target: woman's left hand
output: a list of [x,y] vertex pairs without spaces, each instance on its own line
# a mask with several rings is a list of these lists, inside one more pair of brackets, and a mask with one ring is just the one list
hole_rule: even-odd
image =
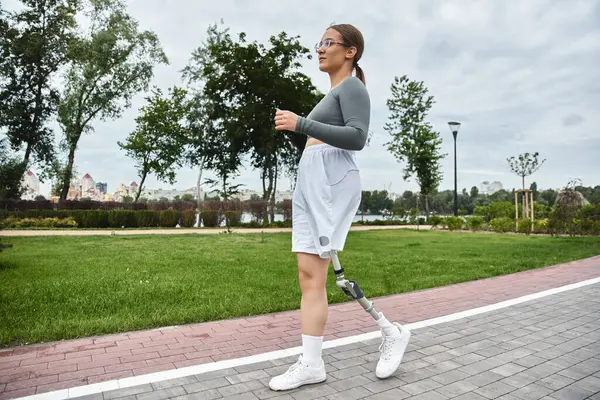
[[275,129],[279,131],[282,130],[295,131],[298,118],[296,114],[290,111],[286,111],[277,109],[275,119]]

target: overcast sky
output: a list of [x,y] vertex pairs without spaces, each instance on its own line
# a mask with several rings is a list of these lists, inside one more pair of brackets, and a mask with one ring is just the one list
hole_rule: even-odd
[[[362,31],[367,43],[361,64],[365,72],[372,103],[371,130],[375,133],[371,145],[356,155],[362,172],[363,190],[379,190],[390,185],[393,192],[417,189],[414,181],[402,181],[401,166],[384,147],[389,135],[383,128],[388,116],[386,102],[394,76],[406,74],[412,79],[424,81],[437,101],[428,118],[443,137],[443,151],[449,154],[443,162],[444,179],[440,189],[453,189],[453,143],[447,120],[457,120],[463,123],[458,136],[458,186],[469,188],[486,180],[500,180],[506,189],[520,186],[520,179],[510,172],[506,158],[524,152],[539,152],[547,162],[533,177],[540,188],[564,186],[570,178],[580,178],[585,186],[600,184],[600,0],[508,0],[504,1],[430,0],[321,2],[316,0],[288,1],[255,0],[251,1],[231,0],[129,0],[129,11],[140,22],[141,28],[156,31],[172,64],[157,68],[153,83],[165,89],[173,85],[182,85],[180,72],[189,60],[191,52],[203,42],[209,25],[223,20],[233,33],[246,32],[249,40],[267,41],[270,36],[285,30],[290,35],[300,35],[302,44],[312,49],[330,23],[352,23]],[[134,129],[134,119],[143,102],[141,94],[118,121],[94,123],[95,132],[82,138],[75,156],[79,174],[90,173],[96,181],[107,181],[110,193],[121,183],[139,182],[134,165],[116,145]],[[315,59],[304,63],[303,70],[323,93],[329,90],[329,77],[318,70]],[[261,186],[259,172],[247,167],[236,181],[258,191]],[[174,188],[185,189],[195,186],[197,171],[180,170]],[[170,187],[150,177],[146,182],[149,188]],[[285,178],[278,187],[290,187]]]

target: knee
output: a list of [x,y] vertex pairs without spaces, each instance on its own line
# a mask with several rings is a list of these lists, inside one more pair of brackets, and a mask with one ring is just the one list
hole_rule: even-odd
[[303,259],[299,259],[298,268],[298,275],[301,289],[303,293],[318,291],[321,291],[325,289],[327,274],[327,264],[325,264],[326,260],[323,260],[316,257],[307,257]]

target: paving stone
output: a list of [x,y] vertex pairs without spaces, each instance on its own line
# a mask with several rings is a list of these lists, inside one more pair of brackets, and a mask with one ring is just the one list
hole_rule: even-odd
[[536,384],[531,384],[525,386],[510,393],[510,394],[516,398],[524,400],[538,400],[554,392],[553,390],[543,386]]
[[514,387],[505,383],[501,381],[495,382],[477,389],[473,392],[480,394],[485,397],[489,399],[493,399],[510,392],[514,391],[515,389]]
[[386,391],[375,394],[364,398],[366,400],[401,400],[412,396],[403,391],[399,389],[392,389]]
[[493,372],[506,377],[512,375],[513,375],[526,369],[527,368],[520,365],[519,365],[511,363],[507,363],[507,364],[502,365],[491,370],[491,372]]

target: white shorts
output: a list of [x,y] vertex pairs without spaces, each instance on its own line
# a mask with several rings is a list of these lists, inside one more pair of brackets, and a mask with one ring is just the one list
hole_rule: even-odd
[[355,163],[353,152],[341,149],[325,144],[318,144],[305,147],[298,168],[297,179],[292,201],[292,252],[299,252],[317,254],[322,258],[329,258],[331,250],[343,251],[347,235],[361,202],[361,186],[360,173]]

